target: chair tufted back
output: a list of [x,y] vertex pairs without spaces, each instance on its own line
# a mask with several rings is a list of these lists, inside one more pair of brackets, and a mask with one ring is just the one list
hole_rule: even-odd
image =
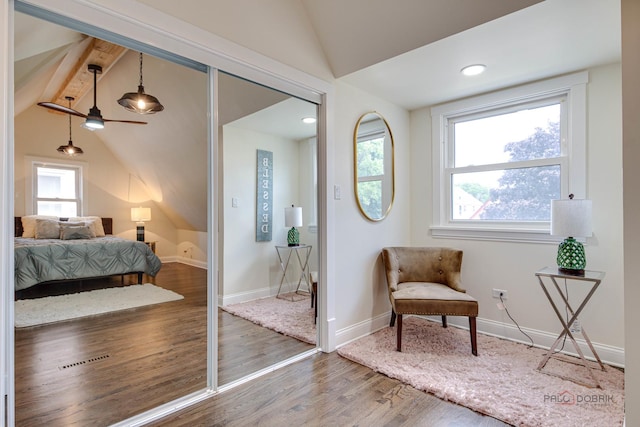
[[382,251],[388,286],[392,292],[396,290],[399,283],[408,282],[427,282],[444,284],[457,291],[466,292],[461,287],[460,274],[463,251],[456,249],[440,247],[385,247]]

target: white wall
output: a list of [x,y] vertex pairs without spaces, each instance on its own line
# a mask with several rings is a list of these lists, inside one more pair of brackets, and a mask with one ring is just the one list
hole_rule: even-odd
[[[381,248],[385,246],[406,245],[410,244],[410,190],[411,186],[409,172],[410,147],[409,140],[409,113],[402,108],[343,83],[337,81],[336,86],[334,150],[335,183],[341,187],[341,199],[335,201],[335,278],[337,343],[340,344],[388,324],[390,305],[380,259]],[[396,190],[394,204],[387,218],[379,222],[372,222],[364,218],[358,208],[354,193],[354,166],[353,135],[355,126],[361,115],[374,110],[381,114],[387,121],[394,137],[395,151]]]
[[15,118],[15,187],[14,204],[16,217],[27,213],[25,195],[25,178],[29,170],[25,170],[25,156],[33,156],[47,158],[54,160],[72,160],[86,163],[88,174],[88,211],[84,215],[95,215],[113,218],[113,234],[121,237],[135,240],[135,223],[130,220],[130,207],[145,206],[152,208],[152,220],[145,225],[145,241],[157,241],[156,252],[160,258],[175,257],[177,233],[174,226],[150,198],[143,184],[124,167],[98,137],[98,133],[89,131],[80,127],[81,119],[75,118],[72,122],[72,133],[74,144],[85,150],[82,156],[69,158],[55,151],[59,145],[66,145],[69,138],[68,127],[68,116],[51,113],[41,107],[33,106],[26,110]]
[[204,232],[181,229],[177,229],[177,253],[176,255],[180,262],[203,268],[207,268],[207,251],[208,233]]
[[[274,245],[287,245],[287,229],[284,225],[284,209],[292,204],[303,207],[304,223],[308,225],[308,205],[303,204],[302,195],[306,189],[305,180],[301,179],[309,169],[301,160],[306,143],[228,125],[223,128],[224,160],[224,192],[223,196],[224,214],[224,276],[221,297],[222,304],[252,299],[277,293],[282,273]],[[260,242],[255,241],[256,222],[256,152],[259,149],[273,152],[273,200],[272,241]],[[317,246],[310,239],[316,236],[301,229],[301,243],[311,244],[313,248],[310,257],[317,261]],[[297,261],[292,260],[292,270],[288,272],[288,279],[299,278],[299,270],[296,271]],[[232,197],[238,200],[238,208],[232,207]]]
[[[430,236],[432,187],[431,152],[430,108],[424,108],[411,113],[412,225],[412,244],[451,246],[464,250],[462,281],[468,292],[479,300],[479,329],[510,336],[528,342],[527,338],[517,332],[504,311],[498,309],[491,295],[491,288],[505,289],[508,293],[507,308],[521,326],[534,332],[536,344],[547,344],[539,340],[555,337],[559,331],[559,322],[533,274],[542,267],[555,265],[557,245],[479,241],[455,239],[435,239]],[[606,277],[580,318],[592,341],[611,348],[605,355],[617,363],[622,363],[622,349],[624,345],[624,333],[622,241],[621,71],[620,63],[589,70],[588,98],[587,185],[588,196],[593,202],[593,224],[594,236],[588,240],[586,250],[588,269],[606,271]],[[572,303],[585,293],[586,286],[571,282],[569,287]]]

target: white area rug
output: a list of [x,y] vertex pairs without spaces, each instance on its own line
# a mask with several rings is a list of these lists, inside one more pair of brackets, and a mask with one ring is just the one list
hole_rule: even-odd
[[[624,375],[620,370],[608,366],[606,371],[593,370],[603,389],[591,388],[536,371],[537,367],[546,351],[478,333],[478,357],[472,356],[469,332],[454,327],[442,328],[440,324],[416,317],[406,317],[403,323],[402,352],[396,352],[396,329],[388,327],[341,347],[337,352],[342,356],[445,400],[453,402],[516,426],[622,426],[624,402]],[[544,369],[576,378],[589,378],[585,367],[552,359]]]
[[[247,302],[223,306],[222,309],[230,313],[238,316],[272,330],[311,344],[316,344],[316,330],[314,322],[315,311],[310,306],[310,297],[300,298],[300,295],[295,295],[294,301],[272,297],[263,298]],[[290,297],[292,294],[286,294],[285,297]]]
[[78,293],[33,299],[28,299],[15,301],[15,327],[23,327],[40,325],[138,307],[183,299],[182,295],[176,293],[151,284],[141,284],[122,287],[110,288]]

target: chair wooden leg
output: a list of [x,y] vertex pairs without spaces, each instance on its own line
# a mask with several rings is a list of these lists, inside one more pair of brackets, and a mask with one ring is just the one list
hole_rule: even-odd
[[395,325],[396,315],[395,311],[392,309],[391,317],[390,322],[390,327],[393,327]]
[[401,353],[401,347],[402,327],[402,314],[398,314],[397,317],[398,321],[397,332],[397,351]]
[[447,326],[447,320],[446,315],[442,315],[442,325],[445,329]]
[[477,350],[477,345],[476,324],[476,317],[469,317],[470,333],[471,337],[472,353],[475,357],[476,356],[478,355]]

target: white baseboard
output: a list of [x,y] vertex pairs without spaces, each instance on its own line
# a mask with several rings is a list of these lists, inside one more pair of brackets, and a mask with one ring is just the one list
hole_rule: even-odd
[[375,332],[389,325],[390,319],[390,311],[374,318],[359,323],[340,330],[336,331],[336,347],[338,348],[355,340]]
[[237,293],[223,296],[219,297],[219,306],[224,306],[226,305],[244,302],[276,295],[277,293],[277,288],[264,287],[259,289],[253,290],[246,292]]
[[[391,312],[387,313],[340,330],[336,332],[336,339],[338,348],[354,340],[375,332],[389,325]],[[520,343],[531,344],[528,338],[514,325],[487,319],[477,318],[477,332]],[[591,342],[603,363],[624,368],[625,362],[624,349],[607,345]],[[521,328],[533,341],[535,347],[549,349],[557,337],[557,333],[553,333],[525,328]],[[449,316],[447,320],[449,325],[463,329],[469,330],[467,318]],[[586,359],[594,360],[588,347],[584,340],[575,338]],[[570,355],[577,356],[571,340],[567,340],[563,352]],[[422,316],[428,320],[441,322],[441,316]]]
[[196,267],[204,269],[209,268],[206,261],[195,260],[191,258],[188,258],[180,256],[171,256],[169,257],[162,257],[161,260],[163,262],[177,262]]

